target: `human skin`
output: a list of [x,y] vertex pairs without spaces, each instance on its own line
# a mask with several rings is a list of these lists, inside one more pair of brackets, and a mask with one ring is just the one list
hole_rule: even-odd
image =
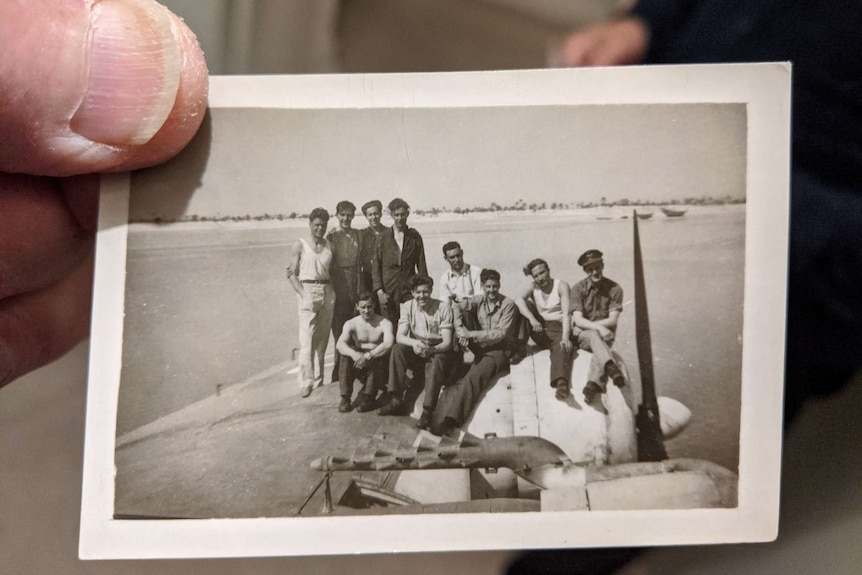
[[195,36],[181,20],[153,0],[5,0],[0,3],[0,81],[0,358],[0,386],[57,358],[88,335],[99,173],[131,170],[160,164],[178,153],[198,130],[206,109],[208,78],[206,63]]

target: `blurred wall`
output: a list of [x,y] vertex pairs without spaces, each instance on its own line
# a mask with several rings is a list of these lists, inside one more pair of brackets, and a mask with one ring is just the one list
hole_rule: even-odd
[[200,39],[213,74],[437,71],[544,67],[546,49],[567,32],[624,12],[633,5],[634,0],[208,0],[164,0],[165,4],[185,19]]

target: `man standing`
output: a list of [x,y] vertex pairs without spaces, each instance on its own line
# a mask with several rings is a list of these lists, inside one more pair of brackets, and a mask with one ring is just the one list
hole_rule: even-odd
[[[362,289],[373,291],[372,267],[377,239],[388,228],[381,223],[382,211],[382,203],[378,200],[372,200],[362,205],[362,211],[368,223],[368,227],[360,231],[362,235],[361,254],[360,258],[362,270]],[[379,312],[379,302],[375,299],[375,307]]]
[[[442,421],[441,425],[433,430],[436,435],[445,435],[465,422],[472,412],[485,389],[495,375],[508,368],[510,355],[517,336],[517,308],[514,301],[500,293],[500,274],[491,268],[480,271],[483,293],[471,296],[469,306],[453,305],[457,337],[463,347],[469,347],[474,354],[475,359],[467,374],[445,390],[438,406],[436,420]],[[462,327],[457,327],[459,316],[471,315],[474,321],[461,323]],[[479,326],[472,330],[462,326],[471,323]]]
[[[419,393],[414,394],[423,375],[425,395],[422,414],[417,424],[420,429],[428,429],[444,379],[453,360],[452,348],[453,338],[453,317],[451,308],[447,303],[432,298],[433,280],[425,275],[413,276],[410,284],[412,299],[402,304],[395,343],[391,353],[388,385],[390,401],[379,411],[379,415],[407,415]],[[416,385],[407,387],[407,369],[412,371]]]
[[335,298],[334,291],[330,282],[330,267],[332,259],[332,250],[325,237],[329,216],[328,212],[322,208],[315,208],[309,216],[310,233],[308,238],[300,238],[292,247],[290,265],[287,269],[287,278],[298,296],[298,317],[300,349],[299,354],[299,384],[302,397],[307,397],[314,388],[323,384],[324,356],[329,337]]
[[564,400],[569,396],[572,365],[572,354],[570,306],[570,288],[566,282],[551,277],[548,264],[542,259],[537,258],[531,261],[523,270],[525,274],[532,277],[533,285],[516,299],[516,304],[522,315],[530,327],[530,335],[536,344],[545,349],[550,349],[550,386],[556,389],[556,399]]
[[577,339],[579,347],[593,353],[587,383],[583,391],[586,403],[590,403],[606,390],[606,382],[609,377],[619,388],[625,386],[625,380],[610,351],[614,339],[619,317],[622,310],[623,292],[619,284],[603,276],[604,265],[602,252],[596,249],[591,249],[582,254],[577,261],[588,276],[573,286],[571,296],[573,311],[574,335]]
[[[360,259],[362,244],[361,233],[351,227],[355,212],[355,205],[349,201],[340,201],[336,207],[336,213],[339,223],[339,228],[330,232],[328,238],[333,254],[333,261],[330,271],[332,285],[336,296],[332,322],[333,339],[337,342],[341,334],[344,323],[354,315],[356,299],[362,289],[360,275],[361,270]],[[336,346],[332,376],[332,382],[338,381],[339,377],[340,354]]]
[[376,244],[372,268],[373,288],[378,297],[382,315],[394,323],[398,323],[400,304],[411,299],[411,279],[418,274],[427,276],[427,270],[422,237],[416,230],[408,227],[409,206],[403,199],[395,198],[388,205],[393,222],[393,227],[382,232]]
[[[348,412],[355,408],[359,412],[366,412],[374,409],[377,392],[385,386],[390,350],[394,341],[393,327],[390,321],[374,312],[374,303],[376,299],[371,292],[364,292],[358,296],[356,308],[359,314],[346,322],[335,347],[342,355],[339,380],[340,384],[341,400],[338,410],[343,413]],[[354,379],[359,379],[363,384],[355,403],[351,404]]]

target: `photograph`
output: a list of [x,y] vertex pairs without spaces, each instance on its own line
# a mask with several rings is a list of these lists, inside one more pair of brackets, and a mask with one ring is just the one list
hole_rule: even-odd
[[770,540],[777,532],[788,201],[789,70],[773,65],[322,77],[215,77],[204,126],[186,149],[163,166],[104,178],[97,262],[81,549],[93,558],[273,555],[460,549],[670,544]]

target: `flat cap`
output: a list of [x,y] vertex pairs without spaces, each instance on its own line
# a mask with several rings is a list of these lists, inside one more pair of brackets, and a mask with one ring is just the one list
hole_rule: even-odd
[[603,253],[596,249],[590,249],[582,254],[578,259],[577,262],[579,266],[584,267],[591,264],[603,261]]
[[365,214],[368,208],[373,207],[377,207],[382,214],[382,202],[379,200],[371,200],[362,205],[361,208],[362,213]]

